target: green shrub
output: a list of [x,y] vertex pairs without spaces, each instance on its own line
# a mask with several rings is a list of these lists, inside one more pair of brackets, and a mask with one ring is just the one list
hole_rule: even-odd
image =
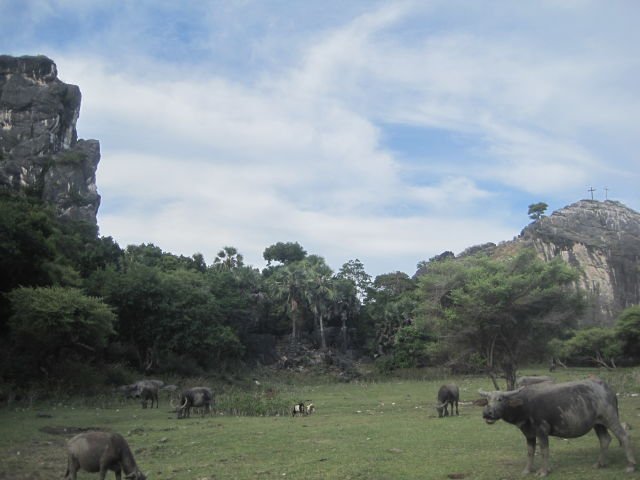
[[292,405],[300,401],[292,396],[283,395],[274,389],[259,390],[254,392],[250,391],[244,391],[235,388],[216,396],[215,397],[215,408],[217,412],[227,415],[242,416],[267,416],[286,415],[290,412]]

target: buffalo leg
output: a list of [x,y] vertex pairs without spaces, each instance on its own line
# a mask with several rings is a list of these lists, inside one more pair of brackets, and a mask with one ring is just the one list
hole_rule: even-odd
[[534,434],[530,436],[526,436],[527,448],[527,464],[525,468],[522,473],[523,475],[531,473],[533,470],[533,465],[536,446],[536,438]]
[[[456,413],[457,416],[459,416],[458,401],[455,401]],[[453,405],[452,407],[452,412],[453,410]]]
[[[102,465],[100,466],[99,475],[99,479],[101,480],[105,480],[107,470],[106,466]],[[117,480],[119,480],[121,479],[117,477]]]
[[79,468],[79,463],[70,455],[69,454],[68,460],[67,471],[65,475],[65,480],[76,480],[77,476],[77,472]]
[[545,431],[544,433],[538,433],[538,440],[540,444],[540,448],[542,459],[542,466],[537,474],[542,477],[547,476],[551,471],[549,464],[549,439],[548,435]]
[[599,439],[600,445],[600,451],[598,460],[594,467],[601,468],[606,466],[606,455],[608,447],[611,441],[611,437],[608,432],[606,427],[602,425],[595,425],[594,430]]
[[631,441],[627,433],[618,421],[616,425],[609,425],[609,428],[619,441],[625,450],[627,461],[627,466],[626,471],[630,473],[635,471],[636,463],[635,458],[633,453],[633,449]]

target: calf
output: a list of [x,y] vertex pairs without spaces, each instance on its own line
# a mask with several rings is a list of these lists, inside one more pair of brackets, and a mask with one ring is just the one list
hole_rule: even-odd
[[633,472],[636,464],[630,438],[620,423],[616,395],[606,383],[595,378],[586,380],[555,384],[546,382],[536,384],[510,391],[478,392],[488,400],[482,416],[489,425],[501,419],[518,427],[526,438],[528,453],[528,460],[523,474],[532,472],[537,439],[542,453],[542,466],[539,472],[539,476],[546,476],[550,472],[549,463],[549,435],[565,438],[574,438],[582,436],[593,429],[598,437],[600,444],[600,454],[595,467],[603,467],[606,463],[606,451],[611,440],[608,430],[611,430],[625,449],[627,461],[627,472]]
[[305,406],[304,402],[300,402],[300,403],[294,405],[292,411],[292,416],[294,417],[297,415],[304,415],[305,413]]
[[451,415],[453,416],[454,404],[456,415],[459,415],[458,405],[459,399],[459,388],[454,384],[447,384],[441,386],[438,392],[437,398],[438,402],[436,408],[439,417],[445,417],[449,415],[448,408],[449,404],[451,407]]
[[116,480],[121,480],[121,472],[124,472],[126,480],[146,480],[145,476],[139,469],[128,444],[122,436],[116,433],[100,432],[79,433],[67,442],[67,470],[65,474],[65,480],[77,480],[77,471],[81,469],[91,473],[99,472],[100,480],[104,480],[108,470],[114,471]]

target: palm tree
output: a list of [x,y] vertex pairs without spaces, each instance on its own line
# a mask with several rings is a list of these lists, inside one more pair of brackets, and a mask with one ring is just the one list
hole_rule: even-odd
[[327,346],[324,325],[324,320],[329,312],[331,311],[336,299],[336,292],[331,277],[315,271],[311,275],[307,292],[309,303],[313,312],[316,324],[319,328],[321,343],[321,349],[326,350]]
[[230,246],[226,246],[218,252],[216,257],[214,260],[214,266],[220,269],[229,271],[244,265],[243,261],[243,257],[238,251],[235,247]]
[[284,266],[278,267],[276,271],[269,277],[269,283],[273,294],[276,298],[284,301],[287,313],[290,318],[292,327],[291,332],[291,343],[296,344],[298,337],[298,327],[301,311],[306,299],[306,294],[307,272],[302,262],[294,262]]
[[341,325],[342,347],[344,351],[348,346],[347,328],[347,320],[354,317],[357,313],[360,307],[359,293],[357,285],[353,280],[339,276],[334,278],[335,296],[334,304],[335,314],[341,318]]

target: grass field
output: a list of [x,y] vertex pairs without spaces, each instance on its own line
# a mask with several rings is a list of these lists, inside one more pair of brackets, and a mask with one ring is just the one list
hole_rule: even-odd
[[[66,469],[65,441],[79,430],[90,428],[110,430],[123,434],[131,446],[140,467],[150,479],[309,479],[440,479],[455,478],[496,480],[520,478],[526,459],[526,443],[517,428],[501,421],[491,426],[482,422],[481,407],[471,405],[478,388],[491,389],[490,381],[480,377],[452,377],[444,379],[391,379],[373,382],[341,383],[262,385],[254,388],[278,388],[301,400],[311,399],[317,407],[316,413],[307,417],[218,415],[177,420],[165,398],[158,409],[142,409],[136,402],[126,403],[111,398],[77,399],[36,404],[28,408],[14,406],[0,410],[0,479],[61,479]],[[640,473],[626,474],[624,453],[615,440],[611,443],[608,469],[592,469],[598,454],[598,442],[594,433],[581,438],[568,440],[552,438],[550,443],[552,478],[573,480],[640,478]],[[592,372],[606,379],[620,394],[621,419],[640,431],[640,396],[632,395],[640,391],[640,370],[620,369],[612,373],[582,369],[561,371],[555,376],[560,380],[583,378]],[[439,419],[433,407],[437,390],[444,380],[457,382],[461,390],[460,416]],[[97,474],[80,472],[78,479],[97,478]],[[527,374],[545,372],[530,370]]]

